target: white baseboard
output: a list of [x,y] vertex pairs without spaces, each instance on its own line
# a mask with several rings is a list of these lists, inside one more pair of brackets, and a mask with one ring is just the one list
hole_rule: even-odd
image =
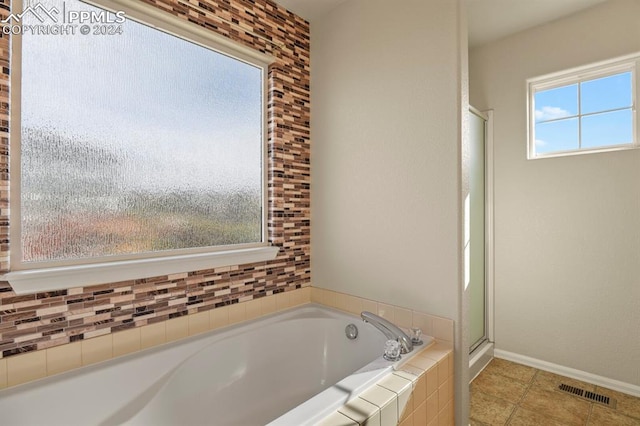
[[608,378],[583,371],[548,362],[511,352],[498,349],[494,349],[494,357],[518,363],[560,375],[607,388],[637,397],[640,397],[640,386]]

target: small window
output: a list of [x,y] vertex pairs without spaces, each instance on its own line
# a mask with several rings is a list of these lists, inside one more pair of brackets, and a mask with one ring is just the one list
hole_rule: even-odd
[[[13,59],[21,61],[21,73],[12,76],[21,96],[15,100],[17,124],[12,127],[12,137],[21,157],[13,165],[13,171],[20,179],[16,200],[12,230],[20,249],[11,251],[14,270],[206,252],[220,248],[266,246],[264,91],[266,65],[239,58],[210,46],[128,19],[108,15],[108,24],[98,22],[72,26],[64,34],[35,34],[24,32]],[[101,16],[104,10],[77,0],[44,0],[39,3],[50,11],[87,12],[87,16]],[[35,14],[24,14],[22,25],[37,24]],[[87,27],[91,33],[78,32]]]
[[605,65],[601,65],[530,80],[528,84],[529,98],[529,118],[528,159],[633,148],[637,146],[638,141],[636,125],[635,93],[636,87],[636,58]]

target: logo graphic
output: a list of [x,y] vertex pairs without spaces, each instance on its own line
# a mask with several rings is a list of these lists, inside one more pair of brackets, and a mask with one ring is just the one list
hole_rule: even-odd
[[[54,7],[48,9],[39,3],[37,5],[28,7],[21,13],[11,14],[5,19],[0,22],[5,23],[10,23],[12,20],[16,23],[20,23],[23,17],[28,14],[32,15],[43,24],[48,16],[53,22],[58,22],[55,15],[59,15],[59,10]],[[42,15],[46,15],[43,19]]]

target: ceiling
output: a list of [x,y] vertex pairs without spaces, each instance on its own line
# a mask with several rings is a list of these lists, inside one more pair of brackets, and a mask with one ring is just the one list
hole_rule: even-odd
[[[468,8],[469,46],[475,47],[506,36],[571,14],[603,2],[607,0],[466,0]],[[319,18],[347,0],[274,0],[278,3],[302,17],[311,22]]]
[[517,32],[543,24],[577,12],[603,2],[606,0],[466,0],[468,5],[468,16],[469,46],[473,47],[487,43]]

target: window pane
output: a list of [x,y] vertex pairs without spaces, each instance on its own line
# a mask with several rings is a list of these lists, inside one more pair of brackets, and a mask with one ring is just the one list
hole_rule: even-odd
[[632,110],[624,110],[582,117],[582,148],[588,148],[601,147],[614,145],[629,144],[633,143],[633,129]]
[[574,150],[579,148],[578,137],[578,118],[555,121],[546,123],[538,123],[535,127],[535,150],[536,154],[542,154],[561,151]]
[[585,114],[619,108],[630,107],[632,104],[632,72],[624,73],[588,81],[581,83],[581,113]]
[[557,119],[570,116],[574,116],[578,114],[578,99],[577,84],[542,91],[535,92],[535,121],[540,122]]
[[[260,242],[262,233],[262,70],[127,19],[120,35],[25,35],[23,39],[22,106],[22,227],[23,261],[51,261],[242,243]],[[74,0],[64,0],[66,11],[100,10]],[[62,0],[39,1],[46,7],[62,8]]]

